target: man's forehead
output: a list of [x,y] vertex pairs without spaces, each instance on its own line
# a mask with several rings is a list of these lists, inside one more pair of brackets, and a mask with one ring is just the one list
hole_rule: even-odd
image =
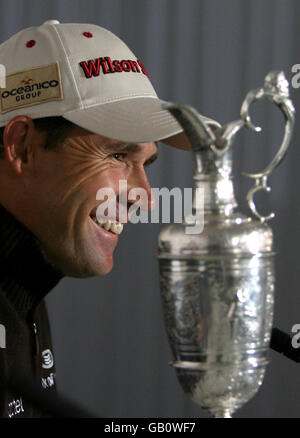
[[91,132],[81,127],[77,126],[73,132],[71,136],[76,137],[86,137],[87,141],[90,136],[95,144],[96,143],[102,150],[108,151],[113,150],[117,152],[141,152],[145,149],[153,149],[153,153],[157,153],[158,147],[157,142],[134,143],[128,142],[124,142],[108,138]]

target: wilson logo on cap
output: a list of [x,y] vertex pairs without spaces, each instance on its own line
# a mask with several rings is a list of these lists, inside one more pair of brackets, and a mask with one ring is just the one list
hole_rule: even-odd
[[144,73],[149,79],[149,76],[145,68],[140,60],[111,60],[111,58],[107,56],[108,57],[100,57],[95,59],[91,59],[86,61],[81,61],[79,64],[83,70],[86,78],[89,78],[99,76],[101,69],[103,74],[113,73],[120,72],[125,72]]
[[29,70],[6,75],[6,88],[1,92],[0,105],[0,110],[1,114],[21,108],[51,101],[59,100],[63,99],[59,67],[58,63],[54,63],[49,65],[33,68]]

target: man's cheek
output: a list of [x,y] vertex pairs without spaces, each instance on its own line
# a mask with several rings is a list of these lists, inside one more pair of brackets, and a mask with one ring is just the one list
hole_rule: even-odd
[[62,202],[69,198],[73,195],[81,192],[85,192],[85,196],[89,197],[93,196],[95,198],[97,190],[102,186],[109,186],[110,184],[108,180],[103,176],[106,172],[105,166],[98,165],[92,164],[88,164],[80,163],[80,165],[76,166],[72,169],[70,169],[63,179],[60,182],[58,189],[63,195]]
[[100,189],[111,189],[117,198],[122,191],[127,195],[127,185],[124,190],[122,185],[125,180],[125,185],[127,183],[126,174],[118,169],[107,168],[101,170],[91,182],[96,194]]

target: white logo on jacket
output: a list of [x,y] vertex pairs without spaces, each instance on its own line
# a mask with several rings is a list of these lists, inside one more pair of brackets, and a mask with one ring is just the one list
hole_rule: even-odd
[[50,349],[45,349],[47,350],[42,351],[42,357],[43,361],[42,366],[44,369],[49,369],[53,367],[54,363],[54,358],[52,353]]

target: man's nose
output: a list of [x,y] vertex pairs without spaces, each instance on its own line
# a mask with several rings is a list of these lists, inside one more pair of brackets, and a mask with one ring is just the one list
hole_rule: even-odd
[[154,208],[155,204],[155,199],[147,176],[144,167],[140,167],[133,170],[127,182],[128,194],[128,203],[133,204],[138,201],[141,209],[146,210],[150,210]]

